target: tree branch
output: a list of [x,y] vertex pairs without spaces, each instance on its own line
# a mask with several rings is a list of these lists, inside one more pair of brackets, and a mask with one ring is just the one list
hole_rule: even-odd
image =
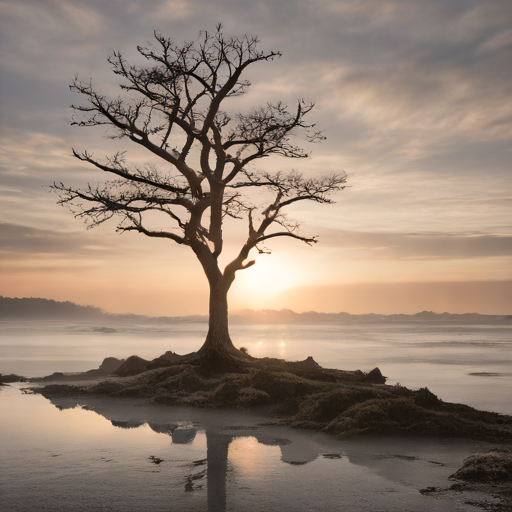
[[117,230],[122,232],[129,231],[136,231],[142,233],[148,237],[165,238],[170,239],[179,244],[190,245],[187,239],[183,237],[178,236],[173,233],[161,231],[152,231],[145,228],[140,224],[136,225],[128,226],[118,226]]
[[115,154],[110,160],[113,166],[111,167],[102,164],[92,158],[87,152],[79,153],[73,149],[72,150],[73,156],[82,161],[88,162],[103,171],[117,175],[129,181],[147,184],[157,188],[180,195],[184,195],[190,192],[190,187],[179,187],[168,182],[163,181],[161,177],[156,176],[157,179],[150,179],[141,175],[135,175],[131,173],[126,169],[121,166],[124,158],[124,154],[120,153]]
[[313,244],[318,242],[317,237],[313,237],[311,238],[305,237],[295,234],[291,232],[278,232],[274,233],[260,237],[256,240],[256,243],[260,243],[266,240],[277,237],[291,237],[304,242],[309,245]]
[[[281,102],[269,103],[252,110],[228,115],[227,100],[245,93],[252,84],[242,76],[250,65],[281,57],[279,52],[260,50],[258,37],[225,37],[219,24],[213,32],[201,32],[197,41],[179,45],[155,32],[156,44],[136,49],[148,62],[144,65],[129,65],[119,51],[114,51],[109,58],[114,73],[123,78],[121,89],[128,95],[111,99],[96,92],[90,83],[80,82],[76,76],[69,88],[85,97],[85,104],[72,107],[82,116],[71,123],[80,126],[107,126],[110,138],[125,138],[144,148],[166,164],[163,172],[150,165],[141,168],[125,165],[125,153],[117,153],[102,164],[89,153],[72,150],[75,157],[119,178],[102,187],[77,189],[59,184],[52,186],[60,195],[60,204],[66,205],[95,226],[115,216],[122,217],[119,231],[135,231],[151,237],[168,238],[192,248],[210,280],[224,279],[228,288],[237,270],[248,268],[255,261],[247,261],[250,251],[264,241],[279,237],[290,237],[309,244],[316,243],[316,237],[310,238],[298,234],[298,224],[284,216],[283,209],[302,200],[327,204],[332,203],[332,195],[345,187],[346,177],[344,173],[308,179],[296,171],[275,173],[248,171],[251,162],[274,155],[297,159],[307,158],[311,153],[296,143],[298,134],[313,144],[325,138],[306,118],[315,105],[300,99],[295,108],[289,108]],[[248,219],[248,236],[237,257],[220,273],[217,260],[223,250],[223,224],[226,216]],[[273,194],[274,200],[258,209],[240,194],[255,187],[265,189]],[[142,222],[150,212],[164,214],[173,227],[160,230],[147,228]],[[281,226],[276,232],[267,234],[273,224]],[[203,217],[210,220],[208,229],[203,226]],[[172,229],[181,229],[183,236],[173,233]]]

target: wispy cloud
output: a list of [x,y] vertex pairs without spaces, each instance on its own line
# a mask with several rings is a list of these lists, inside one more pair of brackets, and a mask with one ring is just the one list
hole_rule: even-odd
[[512,256],[512,236],[508,235],[473,233],[413,233],[379,232],[362,232],[335,230],[327,230],[320,234],[321,242],[330,247],[346,250],[357,251],[359,256],[364,255],[369,258],[386,259],[472,259]]
[[72,257],[78,255],[82,256],[91,255],[104,257],[114,251],[115,244],[105,245],[102,240],[95,237],[88,236],[82,232],[60,232],[52,230],[39,229],[10,223],[0,223],[0,253],[5,257],[13,253],[9,258],[17,259],[19,254],[34,255],[48,254],[46,255]]

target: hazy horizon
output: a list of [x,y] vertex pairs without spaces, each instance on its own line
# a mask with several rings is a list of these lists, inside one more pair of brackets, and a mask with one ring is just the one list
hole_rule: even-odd
[[[319,145],[298,141],[313,156],[300,162],[273,156],[258,165],[269,171],[296,169],[309,177],[344,171],[348,174],[348,187],[335,197],[336,205],[302,204],[291,207],[290,216],[301,222],[301,234],[320,237],[312,248],[293,240],[268,240],[272,255],[258,254],[255,267],[239,272],[230,294],[230,309],[234,312],[243,308],[387,314],[429,310],[454,313],[509,314],[512,301],[512,183],[510,176],[512,157],[512,9],[508,0],[406,2],[399,0],[292,2],[173,1],[151,0],[139,5],[129,1],[79,3],[72,0],[21,0],[2,4],[0,68],[1,83],[0,248],[0,294],[7,296],[35,296],[96,306],[115,313],[129,312],[151,316],[205,314],[208,307],[207,281],[190,248],[132,233],[117,236],[113,220],[91,230],[58,205],[47,187],[57,180],[77,186],[105,181],[103,173],[72,157],[71,149],[92,151],[100,158],[126,149],[133,162],[144,163],[148,156],[125,140],[103,138],[104,129],[70,127],[70,104],[82,101],[67,88],[76,73],[105,95],[118,96],[120,78],[112,73],[106,59],[114,47],[130,62],[143,63],[135,48],[152,41],[155,30],[179,43],[196,39],[200,30],[212,30],[220,20],[227,35],[258,34],[262,49],[282,51],[283,57],[272,62],[258,63],[246,74],[252,85],[248,93],[226,103],[227,110],[247,112],[253,107],[281,99],[291,107],[298,97],[317,102],[309,117],[328,139]],[[223,266],[237,253],[246,236],[246,221],[226,220]]]
[[[494,313],[490,312],[484,313],[480,313],[476,311],[470,310],[455,312],[440,309],[436,310],[428,309],[423,309],[410,312],[399,311],[399,312],[386,313],[381,311],[367,311],[355,313],[344,310],[334,310],[330,311],[324,310],[298,310],[287,307],[281,308],[261,308],[257,309],[251,308],[242,308],[230,311],[234,315],[242,315],[246,312],[250,311],[256,313],[274,312],[279,313],[285,311],[289,311],[295,314],[300,315],[310,313],[330,315],[347,314],[354,316],[375,315],[389,316],[396,315],[404,315],[411,316],[425,312],[432,313],[439,315],[447,313],[451,315],[464,314],[474,314],[494,316],[511,316],[510,312],[500,313]],[[159,317],[208,316],[208,312],[198,312],[185,315],[181,315],[170,313],[164,315],[148,314],[131,311],[110,311],[99,307],[93,303],[85,304],[76,303],[72,301],[54,301],[58,304],[68,304],[82,308],[91,308],[104,314],[109,315],[139,315],[149,317]],[[55,300],[42,297],[6,297],[0,296],[0,299],[28,299],[41,300],[49,302]]]

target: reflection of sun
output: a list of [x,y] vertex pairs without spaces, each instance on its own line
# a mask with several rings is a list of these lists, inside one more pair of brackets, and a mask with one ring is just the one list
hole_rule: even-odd
[[234,439],[229,446],[228,459],[238,472],[247,477],[254,477],[258,479],[265,475],[269,467],[279,460],[280,454],[280,450],[278,446],[269,446],[259,443],[256,438],[252,437],[242,437]]
[[278,292],[299,285],[299,277],[296,273],[294,267],[289,264],[285,261],[277,256],[272,254],[259,256],[255,265],[245,270],[237,272],[235,283],[240,290],[244,290],[246,293],[260,296],[264,296]]

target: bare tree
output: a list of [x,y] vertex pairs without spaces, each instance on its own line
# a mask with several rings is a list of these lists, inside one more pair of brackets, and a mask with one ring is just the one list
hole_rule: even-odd
[[[60,196],[59,203],[69,206],[77,217],[84,217],[92,225],[98,225],[115,216],[120,219],[117,229],[122,232],[136,231],[150,237],[165,238],[190,247],[202,265],[210,286],[209,329],[205,343],[196,355],[201,362],[221,368],[248,357],[233,346],[228,329],[228,292],[237,272],[253,265],[254,261],[248,260],[251,250],[264,251],[262,243],[272,238],[287,237],[313,245],[317,238],[302,236],[298,231],[298,224],[288,220],[282,210],[299,201],[332,202],[330,195],[344,188],[346,174],[333,174],[317,178],[308,178],[295,171],[287,173],[255,170],[254,163],[272,154],[302,160],[310,155],[293,141],[299,133],[312,143],[325,138],[304,120],[314,105],[301,100],[291,110],[281,103],[268,103],[245,113],[229,114],[222,110],[230,98],[243,95],[251,83],[241,77],[248,66],[280,57],[280,52],[263,52],[256,37],[225,37],[219,24],[213,33],[202,31],[197,41],[179,45],[155,32],[155,46],[138,47],[138,51],[149,63],[142,67],[129,65],[117,50],[108,59],[115,73],[125,79],[121,85],[125,96],[112,99],[97,93],[90,84],[75,78],[69,88],[85,97],[85,104],[71,107],[81,115],[72,123],[81,126],[108,126],[111,137],[128,139],[161,159],[162,168],[153,165],[139,166],[129,164],[125,153],[119,152],[101,162],[88,152],[73,151],[74,156],[115,177],[112,181],[78,190],[57,182],[53,186]],[[238,254],[222,271],[217,260],[223,249],[223,224],[226,216],[248,219],[248,235]],[[272,192],[270,203],[259,208],[249,203],[245,194],[256,187]],[[165,229],[153,229],[146,218],[155,211],[166,216]]]

